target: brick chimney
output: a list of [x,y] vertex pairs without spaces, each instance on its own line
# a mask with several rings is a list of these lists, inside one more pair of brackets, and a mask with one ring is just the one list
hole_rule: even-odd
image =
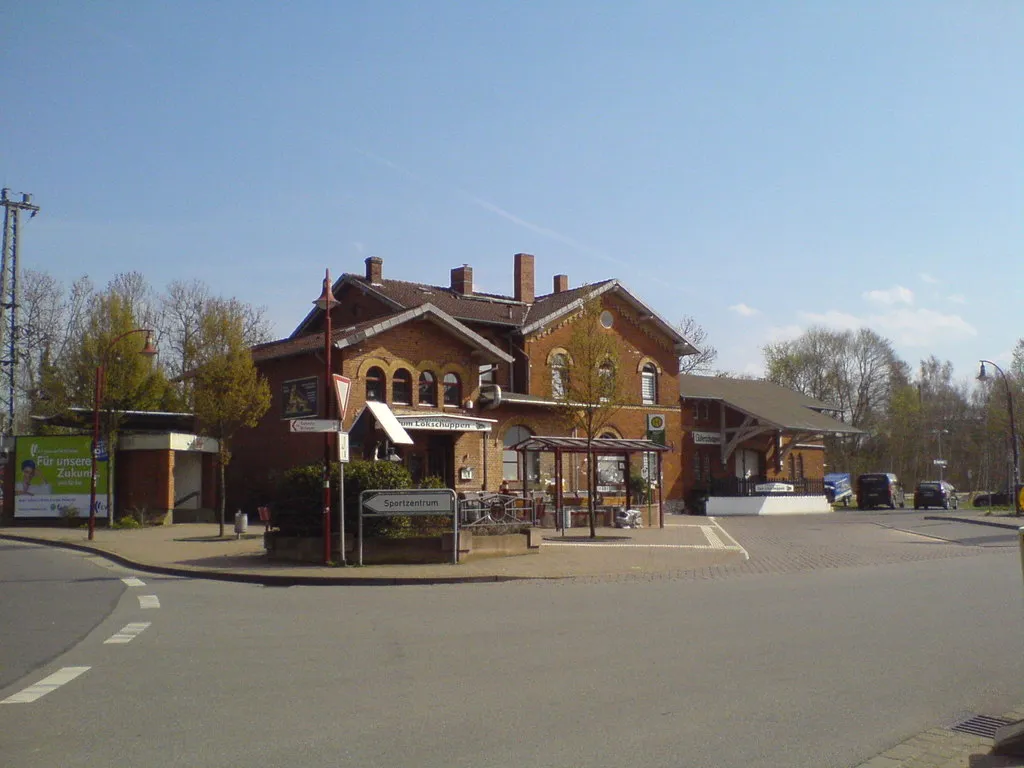
[[568,276],[563,274],[553,276],[553,293],[557,294],[568,291],[569,285]]
[[383,262],[381,258],[376,256],[370,256],[365,259],[365,267],[366,265],[365,277],[366,281],[373,285],[382,285],[383,281],[382,276],[382,266]]
[[532,304],[535,297],[535,289],[534,256],[529,254],[519,253],[514,255],[514,297],[516,301]]
[[472,267],[465,265],[451,269],[451,290],[460,294],[466,295],[473,293],[473,272]]

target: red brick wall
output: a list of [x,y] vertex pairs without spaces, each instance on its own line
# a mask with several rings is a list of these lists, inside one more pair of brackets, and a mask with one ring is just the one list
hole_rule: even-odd
[[174,509],[173,480],[174,452],[169,450],[119,451],[115,467],[115,502],[116,510],[115,519],[130,509],[147,509],[150,513],[167,512]]

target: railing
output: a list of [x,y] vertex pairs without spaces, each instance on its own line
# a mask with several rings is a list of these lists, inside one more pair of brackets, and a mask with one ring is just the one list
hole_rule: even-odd
[[[825,495],[824,480],[808,478],[797,479],[775,478],[770,480],[764,477],[744,479],[733,478],[712,478],[710,485],[705,484],[704,489],[709,496],[724,497],[757,496],[769,496],[781,494],[800,496],[814,496]],[[782,489],[783,485],[792,487],[791,491]]]
[[467,492],[459,500],[460,527],[465,528],[503,527],[510,528],[538,524],[544,509],[543,493],[539,493],[535,496],[526,498],[508,494],[481,492]]

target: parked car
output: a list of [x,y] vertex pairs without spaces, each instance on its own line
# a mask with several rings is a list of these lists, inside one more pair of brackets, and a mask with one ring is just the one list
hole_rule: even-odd
[[934,507],[940,507],[944,509],[958,509],[958,501],[954,487],[946,481],[923,481],[917,484],[914,494],[914,509]]
[[980,493],[976,495],[973,501],[973,507],[1011,506],[1012,503],[1008,492],[1002,491],[1000,492]]
[[857,482],[857,498],[858,510],[870,509],[880,506],[886,506],[891,509],[901,508],[905,507],[905,492],[896,475],[892,473],[867,473],[859,476]]
[[841,503],[845,506],[848,506],[850,500],[853,496],[851,477],[850,473],[829,473],[824,476],[824,487],[826,498],[830,504]]

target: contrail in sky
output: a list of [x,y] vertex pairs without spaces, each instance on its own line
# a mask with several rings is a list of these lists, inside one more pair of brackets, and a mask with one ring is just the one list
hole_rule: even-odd
[[426,179],[412,171],[388,159],[366,150],[352,147],[357,153],[402,175],[417,182],[455,193],[467,201],[480,208],[534,233],[547,237],[585,254],[619,265],[628,266],[626,262],[616,259],[601,251],[586,245],[566,235],[524,219],[505,209],[478,196],[453,186],[442,185]]

